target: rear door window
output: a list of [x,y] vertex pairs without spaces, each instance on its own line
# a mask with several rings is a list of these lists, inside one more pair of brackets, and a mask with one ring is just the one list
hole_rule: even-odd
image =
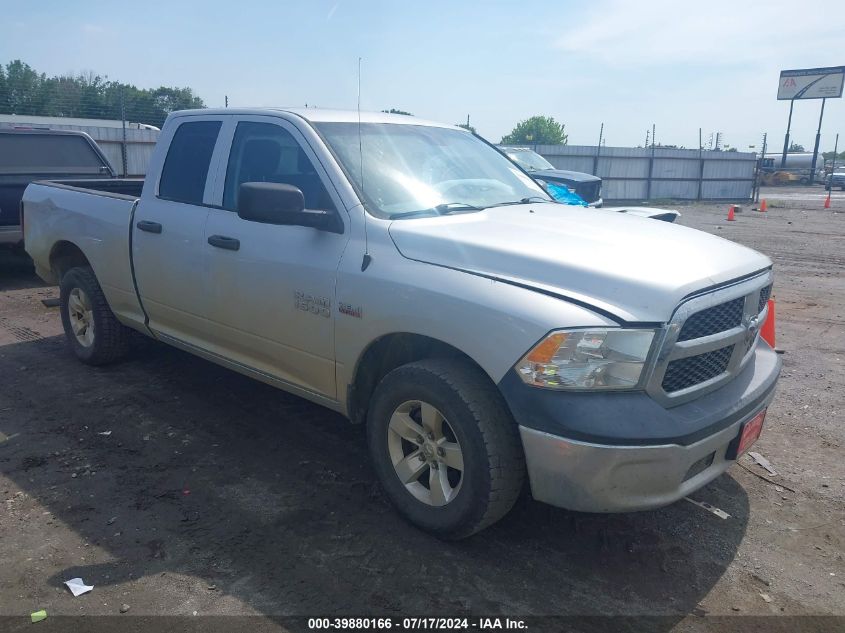
[[159,183],[158,198],[191,204],[201,205],[213,152],[221,126],[221,121],[197,121],[182,123],[176,131],[170,143]]

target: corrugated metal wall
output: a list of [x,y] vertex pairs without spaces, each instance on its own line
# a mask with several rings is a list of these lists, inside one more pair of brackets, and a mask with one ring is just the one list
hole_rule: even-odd
[[126,130],[127,145],[126,149],[127,167],[126,174],[122,174],[122,153],[121,148],[123,136],[122,130],[118,128],[103,128],[99,127],[84,129],[98,144],[111,163],[116,173],[127,176],[144,176],[156,142],[160,132],[153,130]]
[[685,149],[602,147],[597,154],[597,146],[559,146],[539,145],[531,147],[558,168],[594,174],[603,179],[602,195],[605,200],[706,199],[741,200],[751,198],[756,160],[755,153],[691,150]]

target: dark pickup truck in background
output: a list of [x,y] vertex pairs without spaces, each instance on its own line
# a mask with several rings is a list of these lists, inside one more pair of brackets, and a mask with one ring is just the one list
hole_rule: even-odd
[[117,176],[103,153],[92,138],[83,132],[32,128],[0,128],[0,246],[20,246],[23,240],[20,222],[20,203],[25,189],[29,183],[39,180],[76,179],[111,179]]
[[529,148],[502,146],[499,148],[514,162],[536,179],[548,183],[563,184],[587,202],[589,206],[600,208],[603,204],[601,193],[602,180],[598,177],[587,173],[558,169],[543,157]]

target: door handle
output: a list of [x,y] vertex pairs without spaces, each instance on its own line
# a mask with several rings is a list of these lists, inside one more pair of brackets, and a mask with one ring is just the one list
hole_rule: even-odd
[[162,224],[155,222],[143,220],[137,222],[136,227],[140,230],[147,232],[159,234],[162,233]]
[[210,245],[228,250],[237,251],[240,247],[240,241],[235,238],[219,235],[211,235],[207,240]]

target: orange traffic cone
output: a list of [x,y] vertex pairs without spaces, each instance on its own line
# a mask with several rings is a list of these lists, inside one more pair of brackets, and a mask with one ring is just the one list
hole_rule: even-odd
[[774,350],[775,346],[775,304],[774,299],[768,299],[768,311],[766,319],[763,324],[761,330],[761,336]]
[[761,202],[759,209],[760,212],[766,212],[767,210],[767,201],[764,199],[762,199]]
[[825,200],[824,205],[824,209],[829,209],[831,206],[831,197],[830,192],[829,192]]
[[731,205],[728,212],[727,221],[735,221],[735,205]]

